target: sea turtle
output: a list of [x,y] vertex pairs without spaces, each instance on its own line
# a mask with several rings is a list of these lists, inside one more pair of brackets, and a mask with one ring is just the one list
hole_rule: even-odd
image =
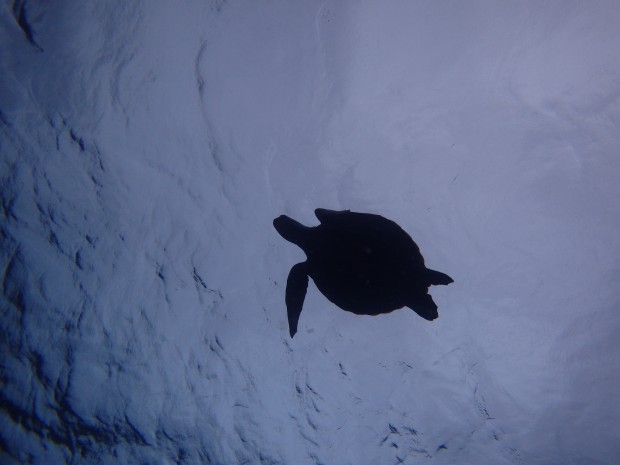
[[288,316],[290,337],[295,335],[310,276],[322,294],[341,309],[360,315],[376,315],[386,313],[407,306],[423,318],[430,321],[438,317],[437,307],[428,292],[429,285],[446,285],[453,282],[452,278],[443,273],[426,268],[418,247],[409,235],[394,222],[379,215],[373,214],[316,209],[315,214],[321,225],[314,227],[308,227],[282,214],[273,221],[274,227],[283,238],[299,246],[306,254],[307,260],[292,267],[288,277],[285,297]]

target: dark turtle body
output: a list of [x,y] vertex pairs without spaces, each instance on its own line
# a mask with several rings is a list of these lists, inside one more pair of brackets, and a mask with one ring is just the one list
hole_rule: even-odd
[[428,292],[429,286],[439,284],[446,285],[454,281],[444,273],[427,269],[418,247],[411,237],[394,222],[379,215],[321,209],[316,209],[315,213],[320,222],[319,226],[307,227],[284,215],[274,219],[274,227],[283,238],[299,246],[306,253],[307,261],[293,265],[288,278],[286,292],[286,301],[291,338],[295,335],[308,284],[308,277],[311,277],[322,294],[341,309],[361,315],[376,315],[386,313],[407,306],[425,319],[432,320],[438,317],[437,307]]

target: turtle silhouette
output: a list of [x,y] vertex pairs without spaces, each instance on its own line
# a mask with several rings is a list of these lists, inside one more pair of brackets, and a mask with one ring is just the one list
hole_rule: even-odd
[[446,274],[426,268],[423,257],[413,239],[396,223],[379,215],[373,214],[316,209],[315,214],[321,225],[310,228],[282,214],[273,221],[274,227],[283,238],[299,246],[307,256],[307,260],[293,266],[288,276],[285,299],[287,308],[290,337],[295,336],[307,289],[308,277],[312,278],[317,287],[326,298],[342,309],[360,315],[375,315],[387,313],[406,306],[413,310],[424,319],[431,321],[438,317],[437,306],[428,292],[429,285],[448,285],[454,280]]

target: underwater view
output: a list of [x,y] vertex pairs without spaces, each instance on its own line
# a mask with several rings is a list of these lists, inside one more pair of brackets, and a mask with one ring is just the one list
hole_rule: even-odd
[[617,2],[534,1],[214,0],[3,0],[0,5],[0,312],[0,460],[1,464],[432,465],[615,465],[620,457],[620,285],[620,8]]

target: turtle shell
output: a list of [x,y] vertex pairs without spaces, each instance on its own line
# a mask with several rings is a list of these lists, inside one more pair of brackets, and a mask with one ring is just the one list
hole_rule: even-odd
[[417,287],[421,291],[428,288],[428,284],[422,277],[426,270],[423,258],[418,247],[410,236],[394,222],[378,215],[345,211],[328,213],[319,209],[316,213],[321,224],[313,230],[313,238],[304,249],[308,257],[308,273],[322,293],[331,301],[345,310],[360,314],[377,314],[403,307],[406,303],[406,293]]

